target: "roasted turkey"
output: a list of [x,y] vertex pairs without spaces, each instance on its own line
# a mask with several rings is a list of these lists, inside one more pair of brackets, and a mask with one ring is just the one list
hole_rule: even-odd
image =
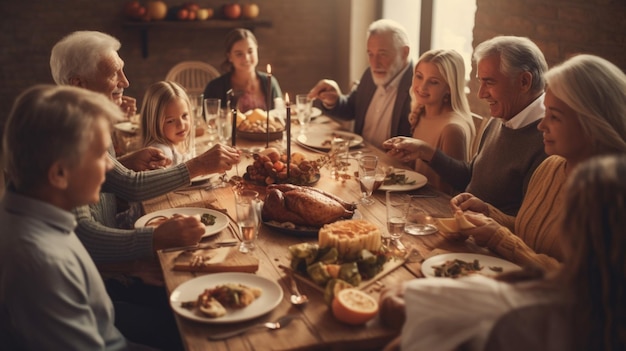
[[326,224],[342,219],[348,219],[352,217],[356,208],[355,204],[346,202],[334,195],[312,187],[286,184],[274,184],[267,187],[267,193],[262,212],[263,220],[268,221],[273,220],[279,222],[290,222],[296,225],[316,227],[320,227]]

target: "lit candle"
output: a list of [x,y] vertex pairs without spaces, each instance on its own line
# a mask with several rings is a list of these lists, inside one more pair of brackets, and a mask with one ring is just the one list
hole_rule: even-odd
[[287,178],[291,177],[290,176],[290,172],[291,150],[291,124],[290,103],[288,93],[285,94],[286,116],[286,122],[287,144]]
[[271,65],[267,64],[268,83],[267,104],[267,109],[266,130],[266,147],[269,147],[270,135],[269,129],[270,111],[271,107],[272,91],[272,86],[271,82],[272,78],[271,69]]

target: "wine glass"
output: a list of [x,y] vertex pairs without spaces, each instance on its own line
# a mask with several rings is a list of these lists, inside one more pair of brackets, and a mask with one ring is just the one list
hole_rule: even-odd
[[376,170],[378,162],[378,157],[371,155],[367,155],[359,158],[359,169],[358,178],[360,185],[361,191],[363,195],[360,202],[365,205],[369,205],[375,202],[371,199],[371,195],[374,189],[374,184],[376,180]]
[[304,134],[307,131],[308,125],[311,119],[312,109],[312,100],[308,98],[307,94],[297,94],[296,97],[296,107],[297,115],[300,126],[300,134]]
[[258,198],[258,192],[251,190],[241,190],[235,192],[237,220],[241,236],[241,243],[238,250],[241,252],[247,253],[254,250],[260,222],[260,208]]

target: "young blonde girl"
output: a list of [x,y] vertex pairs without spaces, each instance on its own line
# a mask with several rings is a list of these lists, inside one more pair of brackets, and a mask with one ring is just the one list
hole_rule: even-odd
[[[411,111],[409,115],[413,138],[422,140],[431,146],[440,149],[446,154],[459,160],[467,161],[471,159],[471,145],[476,134],[468,102],[464,92],[465,82],[465,73],[463,57],[454,50],[432,50],[423,54],[419,59],[415,67],[412,85],[410,89],[411,103]],[[426,162],[418,158],[415,165],[415,169],[427,177],[431,185],[445,192],[452,193],[452,187],[441,180],[438,174],[432,170]]]
[[191,138],[193,122],[191,104],[188,96],[183,87],[173,81],[160,81],[151,85],[145,93],[142,105],[141,114],[142,147],[151,146],[161,149],[172,161],[172,166],[185,162],[192,158]]

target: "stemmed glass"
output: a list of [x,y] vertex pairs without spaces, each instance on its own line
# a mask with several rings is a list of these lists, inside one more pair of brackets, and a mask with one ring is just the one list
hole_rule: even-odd
[[304,134],[307,131],[308,125],[311,119],[312,109],[312,100],[308,98],[307,94],[297,94],[296,97],[296,105],[297,115],[300,126],[300,134]]
[[376,172],[378,161],[378,157],[371,155],[367,155],[359,158],[359,169],[358,178],[360,185],[361,191],[363,195],[360,202],[365,205],[369,205],[375,202],[371,199],[371,195],[374,189],[374,185],[376,180]]
[[258,192],[250,190],[242,190],[238,191],[235,191],[237,221],[240,231],[242,241],[239,247],[239,251],[245,253],[249,252],[255,248],[255,241],[258,235],[258,231],[260,222],[260,203],[258,199]]

